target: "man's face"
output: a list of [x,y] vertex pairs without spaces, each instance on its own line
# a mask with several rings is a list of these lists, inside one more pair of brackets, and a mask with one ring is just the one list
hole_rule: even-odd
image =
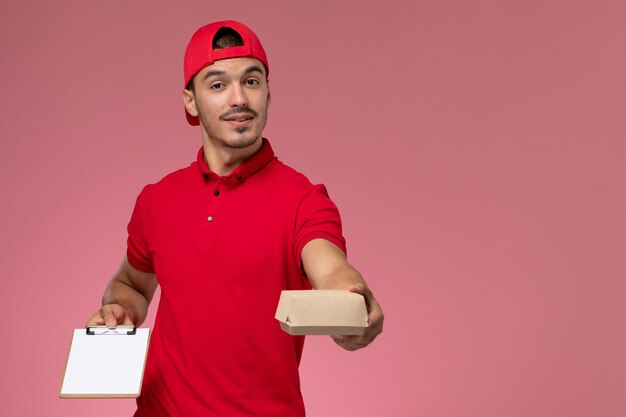
[[205,138],[217,144],[231,148],[245,148],[261,140],[267,117],[267,110],[270,100],[269,89],[264,65],[258,59],[242,57],[220,60],[205,68],[196,75],[193,80],[195,93],[184,89],[184,99],[187,110],[192,116],[198,116]]

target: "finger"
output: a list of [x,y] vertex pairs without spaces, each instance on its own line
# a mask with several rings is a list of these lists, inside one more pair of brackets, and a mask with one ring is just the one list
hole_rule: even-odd
[[123,321],[121,325],[129,326],[133,326],[134,324],[130,317],[127,315],[126,315],[123,320]]
[[363,284],[359,283],[358,284],[354,284],[348,287],[348,290],[351,292],[357,293],[363,295],[365,298],[366,292],[366,288]]
[[380,323],[384,320],[384,315],[380,306],[376,300],[373,297],[370,301],[368,308],[368,317],[371,324],[375,324]]
[[335,343],[346,350],[351,351],[357,350],[362,348],[368,345],[372,341],[365,335],[361,336],[331,336],[331,337]]
[[104,319],[101,314],[99,309],[99,311],[94,314],[88,321],[85,326],[87,327],[103,325],[105,324]]
[[372,302],[376,302],[371,291],[368,287],[361,283],[355,284],[347,288],[351,292],[357,293],[363,296],[365,301],[366,307],[368,314],[372,309]]
[[373,296],[370,290],[363,284],[359,283],[360,284],[354,284],[347,288],[351,292],[359,294],[364,298],[366,309],[368,313],[371,311],[371,301],[373,300]]
[[362,348],[368,345],[365,343],[350,343],[343,341],[336,341],[334,342],[342,348],[349,351],[354,351]]
[[342,348],[349,351],[354,350],[343,340],[345,340],[345,336],[340,336],[332,335],[331,337],[336,344]]
[[[117,311],[116,306],[110,305],[106,305],[101,308],[103,318],[104,320],[104,324],[108,327],[116,327],[118,323],[118,317],[117,317],[120,313]],[[119,317],[120,318],[124,318],[123,317]]]
[[117,323],[117,325],[134,325],[134,324],[128,312],[123,306],[119,305],[114,305],[114,313]]

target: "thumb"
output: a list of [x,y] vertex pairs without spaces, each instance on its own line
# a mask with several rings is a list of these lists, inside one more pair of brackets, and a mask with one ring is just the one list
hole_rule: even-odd
[[359,283],[358,284],[354,284],[348,287],[348,289],[350,292],[357,293],[363,296],[367,295],[366,294],[366,288],[363,284]]
[[102,307],[102,314],[104,322],[107,327],[117,327],[118,323],[123,322],[126,315],[126,313],[123,307],[116,304],[106,305]]

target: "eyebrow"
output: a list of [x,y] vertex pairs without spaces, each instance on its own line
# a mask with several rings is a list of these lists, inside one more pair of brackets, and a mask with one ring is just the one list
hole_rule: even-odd
[[[204,75],[203,80],[206,80],[211,77],[225,75],[226,73],[225,71],[217,70],[211,70]],[[260,66],[255,65],[250,67],[249,67],[244,71],[244,75],[247,75],[251,73],[256,72],[261,73],[259,74],[264,75],[264,73]]]
[[248,67],[244,73],[245,75],[249,74],[253,72],[257,72],[261,73],[262,76],[264,73],[263,71],[259,66],[255,65],[255,66]]
[[225,74],[225,71],[213,70],[208,72],[204,75],[203,80],[205,80],[211,77]]

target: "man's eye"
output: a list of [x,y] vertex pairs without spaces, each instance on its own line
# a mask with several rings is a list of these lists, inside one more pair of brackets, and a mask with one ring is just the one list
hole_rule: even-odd
[[260,84],[258,80],[254,79],[247,79],[246,82],[247,85],[258,85]]
[[220,82],[217,82],[210,85],[210,88],[215,90],[220,89],[224,87],[224,84]]

